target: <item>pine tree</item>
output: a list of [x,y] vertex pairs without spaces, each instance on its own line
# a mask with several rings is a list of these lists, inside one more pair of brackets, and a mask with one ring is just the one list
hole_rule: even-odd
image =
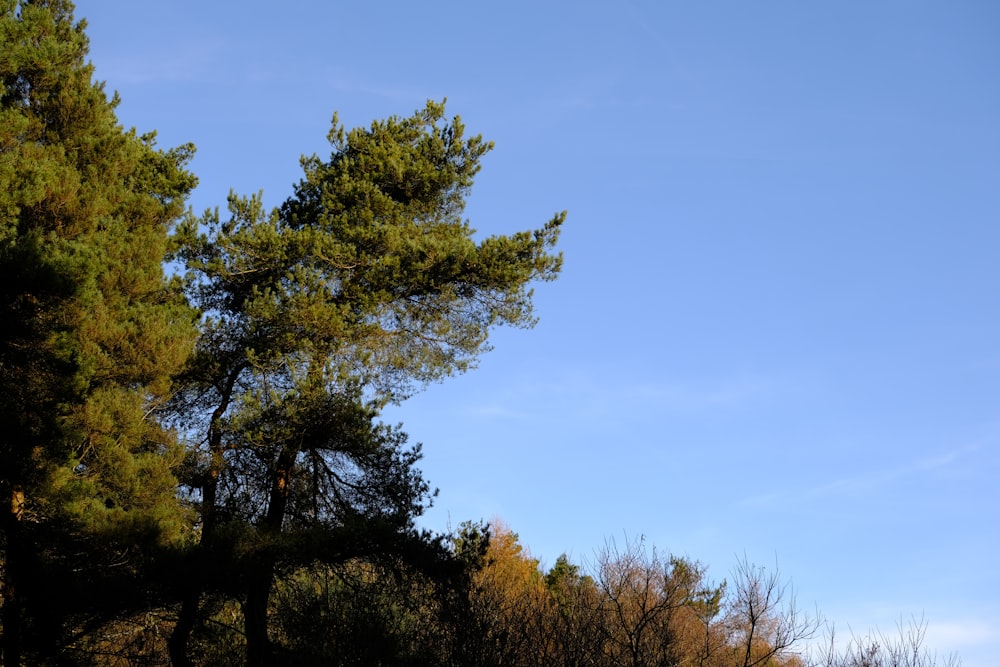
[[[65,0],[1,0],[0,5],[0,304],[0,426],[0,480],[4,573],[3,656],[5,665],[59,650],[73,633],[131,605],[144,605],[142,590],[129,584],[153,550],[182,540],[190,527],[177,497],[175,472],[183,453],[156,417],[170,389],[170,376],[184,363],[192,347],[195,320],[180,291],[165,278],[162,265],[170,244],[168,233],[196,180],[183,169],[193,150],[190,145],[167,151],[156,149],[154,135],[123,130],[114,114],[117,98],[108,99],[102,84],[93,81],[84,22],[74,22],[72,4]],[[89,596],[88,589],[100,585],[103,595]]]
[[201,501],[202,541],[201,583],[190,590],[172,641],[172,658],[177,665],[187,660],[187,639],[196,624],[200,587],[219,578],[209,573],[228,539],[241,554],[255,551],[239,542],[264,545],[244,572],[244,609],[249,663],[264,664],[270,651],[266,612],[276,566],[287,554],[291,529],[325,530],[339,537],[339,548],[320,537],[311,559],[343,557],[353,534],[360,543],[395,534],[401,549],[413,548],[412,520],[426,504],[427,487],[413,467],[417,457],[374,420],[382,406],[405,398],[421,385],[470,368],[487,346],[489,332],[494,325],[533,326],[530,282],[555,278],[562,258],[552,253],[564,215],[558,215],[540,229],[476,241],[462,212],[481,158],[493,146],[478,136],[466,138],[460,119],[445,120],[443,104],[430,103],[409,118],[394,117],[348,132],[334,118],[329,159],[304,159],[305,177],[281,208],[266,212],[259,197],[230,197],[230,219],[221,222],[217,214],[190,220],[181,230],[192,299],[206,314],[198,347],[186,374],[189,384],[176,403],[183,427],[201,447],[193,484]]

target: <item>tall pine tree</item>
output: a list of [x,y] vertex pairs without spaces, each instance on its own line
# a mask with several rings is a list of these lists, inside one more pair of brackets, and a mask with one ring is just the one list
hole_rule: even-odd
[[164,151],[155,148],[154,137],[122,129],[114,114],[116,103],[93,78],[83,22],[74,22],[72,4],[66,0],[0,0],[0,309],[0,527],[3,549],[3,663],[12,667],[23,660],[42,661],[68,644],[76,632],[133,605],[143,605],[142,588],[133,585],[145,558],[157,548],[183,540],[190,526],[177,499],[174,471],[183,453],[155,417],[170,389],[170,376],[184,363],[192,347],[195,319],[179,291],[164,276],[163,263],[169,244],[168,232],[196,181],[184,168],[193,147]]
[[[200,457],[194,480],[201,503],[203,560],[183,608],[171,646],[175,665],[187,662],[187,638],[196,626],[201,589],[227,570],[240,573],[249,664],[266,664],[271,656],[266,614],[276,566],[289,560],[304,541],[288,539],[300,530],[325,531],[338,539],[313,538],[314,552],[293,558],[326,560],[347,557],[350,542],[371,543],[374,535],[405,537],[425,500],[426,486],[413,469],[414,455],[372,421],[385,404],[403,399],[419,386],[468,369],[485,349],[494,325],[533,326],[531,282],[556,278],[562,258],[552,253],[564,216],[560,213],[540,229],[478,240],[462,215],[466,196],[491,144],[478,136],[466,137],[459,118],[446,119],[443,104],[430,103],[409,117],[389,119],[347,132],[334,118],[329,159],[304,159],[305,177],[281,208],[265,212],[258,197],[230,197],[230,219],[222,221],[214,214],[189,222],[181,229],[193,298],[206,318],[178,405]],[[226,548],[244,554],[243,564],[219,568]]]

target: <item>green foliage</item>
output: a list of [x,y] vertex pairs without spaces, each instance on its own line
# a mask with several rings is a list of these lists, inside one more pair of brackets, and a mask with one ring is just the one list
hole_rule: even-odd
[[[70,568],[83,583],[100,568],[123,563],[122,548],[129,550],[122,573],[141,566],[140,548],[181,541],[189,525],[177,500],[173,468],[181,459],[179,446],[153,418],[170,387],[170,376],[185,360],[193,342],[194,320],[181,294],[163,277],[163,260],[169,244],[168,231],[196,180],[182,168],[192,154],[190,145],[166,152],[156,149],[153,135],[141,136],[121,128],[101,85],[93,82],[83,24],[72,22],[72,4],[64,1],[6,2],[0,6],[0,300],[5,314],[0,327],[0,418],[5,423],[0,439],[0,489],[7,504],[14,494],[21,500],[17,512],[4,513],[8,588],[17,592],[5,601],[5,613],[24,605],[29,624],[42,623],[27,639],[47,633],[46,642],[60,641],[70,614],[84,614],[91,604],[82,599],[50,598],[37,577],[61,577],[47,568]],[[17,663],[18,620],[6,613],[4,637],[11,664]]]
[[444,123],[444,106],[432,103],[407,120],[395,118],[348,132],[336,123],[330,137],[335,151],[326,163],[315,157],[302,161],[306,176],[280,210],[264,213],[259,197],[230,197],[230,220],[221,224],[215,214],[191,220],[180,230],[194,285],[191,295],[209,317],[205,340],[232,354],[246,356],[245,363],[268,364],[285,355],[307,354],[330,365],[335,378],[351,378],[375,392],[377,402],[404,398],[413,385],[467,369],[484,349],[492,325],[532,326],[530,281],[554,279],[562,259],[547,252],[556,241],[563,214],[536,231],[489,238],[477,244],[468,223],[460,218],[465,195],[489,145],[477,136],[465,141],[460,120]]
[[[170,292],[161,268],[168,242],[167,231],[195,180],[181,168],[191,155],[190,146],[166,153],[156,150],[152,134],[141,137],[121,129],[100,85],[91,82],[92,67],[84,62],[87,46],[82,24],[72,24],[70,2],[7,3],[2,17],[0,78],[3,82],[0,169],[5,185],[0,196],[0,268],[5,317],[0,359],[4,389],[24,401],[6,405],[24,427],[4,438],[5,469],[28,475],[44,472],[37,458],[53,454],[52,464],[63,465],[68,454],[98,485],[123,458],[112,450],[115,444],[155,450],[168,444],[143,417],[154,399],[168,388],[170,374],[186,359],[194,325],[180,294]],[[51,400],[40,403],[17,389],[23,383]],[[108,500],[125,491],[121,478],[109,488]],[[34,456],[27,456],[25,440],[31,441]],[[59,433],[63,443],[44,442]]]
[[451,537],[452,549],[457,559],[465,565],[466,569],[473,571],[480,570],[486,562],[487,555],[490,544],[491,530],[489,525],[482,522],[465,521],[460,524],[458,532]]
[[545,576],[546,585],[552,590],[558,590],[564,584],[577,585],[581,580],[580,567],[570,562],[565,552],[558,557],[555,564]]

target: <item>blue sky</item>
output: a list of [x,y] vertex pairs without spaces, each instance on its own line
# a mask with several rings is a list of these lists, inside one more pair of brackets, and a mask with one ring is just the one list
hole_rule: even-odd
[[701,560],[722,580],[740,557],[779,568],[793,580],[800,606],[819,609],[843,631],[889,630],[915,615],[929,622],[928,643],[942,653],[959,651],[967,667],[991,666],[1000,654],[1000,484],[1000,5],[988,0],[839,0],[835,2],[446,2],[131,3],[80,0],[76,14],[87,18],[97,76],[122,95],[119,118],[143,131],[158,129],[164,147],[192,140],[197,145],[195,210],[223,204],[230,188],[279,204],[299,177],[299,155],[328,152],[325,136],[334,109],[348,127],[415,110],[428,99],[448,98],[448,110],[494,142],[466,211],[482,235],[538,227],[554,212],[568,208],[564,274],[535,293],[540,323],[533,331],[499,331],[477,370],[434,386],[387,415],[425,445],[424,472],[441,493],[423,523],[440,531],[467,519],[502,517],[546,565],[564,551],[584,562],[610,538],[644,535],[661,549]]

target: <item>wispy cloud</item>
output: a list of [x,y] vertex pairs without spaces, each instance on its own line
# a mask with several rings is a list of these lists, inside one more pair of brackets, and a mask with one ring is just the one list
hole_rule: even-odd
[[821,497],[843,495],[863,495],[875,489],[880,489],[898,481],[930,471],[949,466],[964,457],[979,450],[981,445],[973,444],[956,448],[929,456],[920,457],[901,465],[845,477],[813,487],[806,492],[806,496]]
[[97,67],[96,78],[108,81],[111,86],[133,84],[143,84],[157,82],[190,82],[208,79],[216,67],[219,55],[223,49],[223,44],[215,41],[192,43],[185,46],[138,54],[132,54],[128,57],[102,57]]
[[426,86],[417,85],[413,80],[405,84],[396,82],[361,81],[343,73],[330,73],[326,78],[327,85],[340,92],[371,96],[395,102],[419,103],[429,98],[440,99],[444,96],[437,96],[428,93]]
[[971,617],[960,619],[954,619],[928,623],[927,630],[927,644],[931,646],[944,647],[954,650],[964,646],[975,645],[1000,642],[1000,617],[989,618]]
[[714,382],[696,384],[666,383],[647,385],[637,385],[626,389],[633,397],[652,404],[661,409],[685,411],[712,409],[735,409],[744,408],[770,399],[779,391],[780,383],[770,378],[747,376],[718,379]]
[[858,474],[846,476],[804,488],[770,492],[747,497],[739,501],[739,505],[749,507],[768,507],[786,503],[793,497],[799,500],[812,500],[850,497],[855,498],[865,496],[878,492],[907,479],[920,476],[936,470],[949,468],[983,448],[981,443],[956,447],[945,451],[919,457],[899,465],[887,467],[876,470],[866,470]]
[[653,382],[625,377],[612,377],[580,371],[568,371],[557,379],[524,378],[492,393],[486,402],[477,403],[473,397],[461,411],[466,414],[505,419],[532,420],[571,416],[576,420],[588,422],[641,411],[655,413],[672,412],[681,413],[742,410],[771,400],[782,391],[782,382],[763,377],[739,376],[694,383],[675,381]]
[[513,409],[499,403],[492,403],[473,406],[462,411],[467,415],[492,419],[499,419],[523,421],[531,420],[532,416],[530,413]]

